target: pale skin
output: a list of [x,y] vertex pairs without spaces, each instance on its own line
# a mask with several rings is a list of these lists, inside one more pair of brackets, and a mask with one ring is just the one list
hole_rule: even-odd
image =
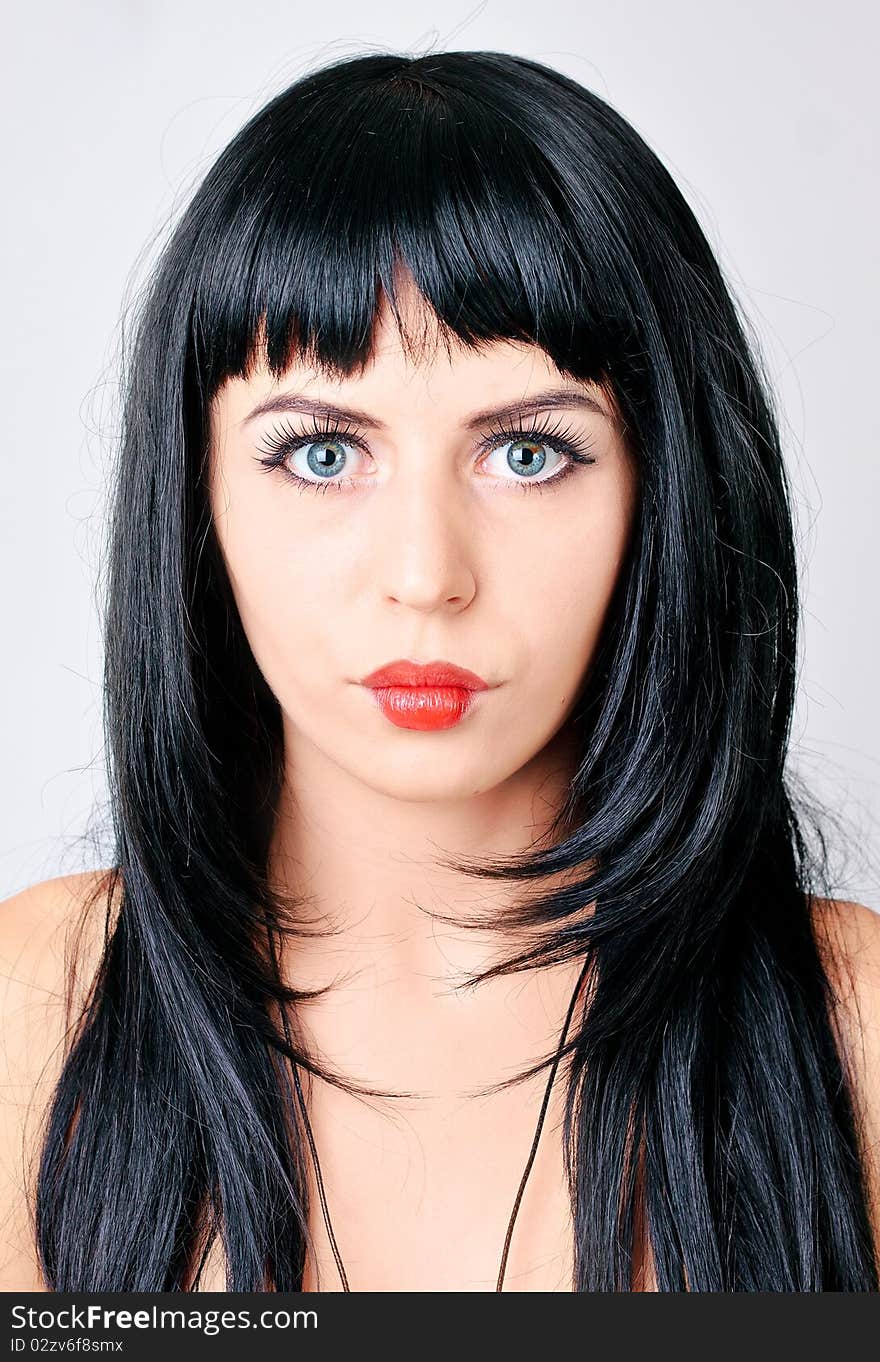
[[[510,1076],[555,1048],[580,963],[495,980],[466,995],[452,992],[455,982],[500,958],[504,937],[435,923],[422,910],[501,913],[511,889],[467,879],[437,864],[437,855],[521,851],[540,836],[570,774],[572,757],[564,726],[586,674],[624,556],[636,506],[637,475],[615,406],[598,387],[566,379],[537,347],[498,343],[478,353],[434,347],[429,359],[409,360],[390,314],[380,315],[372,362],[364,374],[336,384],[305,364],[292,365],[278,382],[265,367],[224,387],[213,405],[212,503],[218,536],[250,647],[283,710],[287,781],[274,851],[280,883],[307,893],[316,919],[330,913],[339,935],[293,946],[286,970],[301,988],[344,976],[327,999],[309,1007],[303,1018],[320,1053],[362,1084],[421,1093],[419,1099],[364,1103],[322,1083],[312,1086],[310,1110],[337,1237],[353,1289],[493,1289],[509,1215],[534,1131],[547,1071],[506,1093],[468,1101],[467,1092]],[[356,680],[379,665],[402,657],[453,661],[482,675],[493,687],[456,729],[415,733],[391,725]],[[570,1290],[566,1202],[558,1134],[546,1126],[522,1204],[505,1279],[506,1289]],[[341,437],[348,487],[313,494],[254,463],[283,429],[306,435],[287,463],[303,476],[318,479],[307,461],[311,418],[297,411],[249,416],[269,399],[294,394],[369,415],[365,450]],[[528,431],[538,419],[574,435],[596,461],[551,485],[569,460],[545,443],[540,493],[506,459],[510,438],[482,444],[497,426],[474,415],[550,392],[571,397],[505,423]],[[339,1289],[339,1279],[319,1221],[322,1289]]]
[[[352,1290],[494,1290],[509,1215],[532,1139],[548,1071],[504,1093],[472,1099],[467,1094],[513,1074],[555,1049],[580,963],[505,977],[457,995],[453,985],[510,952],[509,937],[435,922],[421,908],[450,913],[503,912],[512,888],[462,877],[436,864],[438,855],[520,852],[540,838],[570,776],[573,756],[565,725],[589,666],[627,548],[637,505],[639,479],[618,411],[607,391],[563,377],[537,347],[497,343],[477,353],[458,349],[410,362],[389,314],[381,312],[372,361],[363,375],[333,383],[305,364],[294,364],[278,381],[263,366],[222,388],[213,404],[210,494],[217,535],[252,651],[282,709],[287,779],[272,846],[272,871],[281,889],[308,896],[302,911],[337,934],[287,946],[282,973],[300,988],[337,981],[329,994],[301,1014],[308,1039],[324,1061],[360,1084],[417,1093],[411,1100],[359,1100],[317,1080],[309,1087],[309,1108],[335,1231]],[[7,1101],[0,1130],[0,1210],[6,1225],[0,1288],[42,1289],[29,1238],[24,1195],[35,1128],[22,1120],[31,1097],[38,1113],[61,1067],[62,941],[89,877],[70,877],[30,889],[3,904],[0,918]],[[855,993],[831,961],[866,1121],[870,1175],[880,1227],[880,918],[861,904],[819,902],[843,960],[854,967]],[[561,1160],[562,1085],[557,1082],[511,1244],[504,1290],[572,1290],[571,1215]],[[484,676],[493,687],[460,725],[442,732],[413,732],[391,726],[356,680],[378,665],[402,657],[451,660]],[[369,415],[360,449],[344,434],[346,490],[311,494],[256,464],[280,429],[309,432],[311,418],[298,412],[249,414],[268,400],[293,393]],[[510,441],[481,444],[497,425],[469,426],[475,414],[564,388],[592,401],[522,417],[576,434],[595,459],[556,487],[522,492],[505,457]],[[306,1267],[306,1290],[341,1289],[313,1183],[311,1219],[317,1258]],[[650,1265],[637,1246],[632,1289],[655,1289]],[[223,1263],[215,1252],[201,1289],[224,1290]],[[289,466],[314,479],[306,457],[307,433]],[[89,940],[84,981],[97,960],[98,931]],[[546,445],[546,477],[566,462]]]

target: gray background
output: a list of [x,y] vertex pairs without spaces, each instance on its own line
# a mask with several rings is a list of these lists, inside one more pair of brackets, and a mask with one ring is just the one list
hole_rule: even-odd
[[299,5],[266,0],[64,4],[57,1],[8,9],[2,63],[4,211],[0,260],[4,306],[1,578],[6,651],[0,678],[3,778],[0,794],[0,897],[53,875],[110,864],[107,842],[100,834],[103,800],[98,575],[108,466],[115,448],[117,354],[125,308],[135,300],[174,214],[225,142],[264,101],[303,72],[337,56],[371,50],[490,48],[535,57],[581,80],[623,112],[663,159],[694,209],[759,337],[781,402],[785,448],[797,505],[804,611],[792,768],[831,809],[846,838],[829,829],[838,864],[837,894],[880,909],[880,726],[877,719],[878,379],[876,5],[845,0],[834,5],[778,0],[548,3],[395,3]]

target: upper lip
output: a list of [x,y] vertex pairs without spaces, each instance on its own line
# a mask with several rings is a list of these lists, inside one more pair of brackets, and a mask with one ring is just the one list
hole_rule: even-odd
[[361,684],[369,687],[394,686],[424,687],[429,686],[451,686],[471,690],[484,690],[489,688],[488,683],[472,671],[443,660],[421,663],[406,659],[401,659],[382,666],[362,678]]

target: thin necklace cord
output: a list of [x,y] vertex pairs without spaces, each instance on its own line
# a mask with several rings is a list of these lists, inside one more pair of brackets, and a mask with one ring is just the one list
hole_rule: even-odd
[[529,1155],[521,1179],[508,1226],[495,1291],[501,1292],[514,1228],[520,1205],[536,1154],[544,1122],[555,1077],[577,999],[587,968],[586,963],[581,972],[571,998],[564,1026],[545,1090],[538,1121]]
[[[509,1221],[495,1291],[501,1293],[515,1223],[527,1183],[536,1155],[554,1081],[576,1003],[588,966],[586,961],[571,997],[565,1022],[547,1083],[529,1155],[520,1182]],[[314,1166],[323,1216],[344,1292],[351,1290],[333,1229],[316,1147],[298,1073],[298,1065],[293,1061],[294,1080]],[[282,1009],[285,1031],[289,1045],[292,1049],[286,1009]]]
[[298,1066],[294,1060],[293,1065],[294,1079],[298,1097],[304,1120],[316,1175],[323,1216],[344,1290],[349,1293],[350,1289],[343,1262],[332,1226],[316,1147],[306,1108],[298,1071]]
[[[342,1259],[331,1224],[321,1170],[310,1122],[309,1122],[299,1074],[299,1066],[292,1060],[293,1077],[299,1105],[305,1122],[306,1131],[316,1175],[323,1216],[342,1283],[344,1291],[350,1291]],[[282,1004],[281,1013],[286,1038],[290,1051],[294,1050],[290,1029],[287,1008]],[[274,934],[270,931],[268,935],[270,951],[275,969],[277,974],[280,969]]]

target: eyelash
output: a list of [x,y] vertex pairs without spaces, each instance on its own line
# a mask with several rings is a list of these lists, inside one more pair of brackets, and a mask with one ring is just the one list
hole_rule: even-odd
[[[328,420],[322,424],[314,420],[306,430],[296,431],[285,422],[274,435],[267,438],[263,449],[264,457],[257,459],[263,470],[269,472],[278,471],[300,490],[324,493],[330,490],[343,491],[352,478],[340,478],[315,481],[301,477],[286,466],[287,458],[308,443],[342,440],[366,453],[364,432]],[[530,441],[544,444],[569,460],[560,471],[538,481],[519,479],[505,480],[528,494],[558,486],[581,465],[595,464],[596,459],[588,453],[594,442],[582,438],[558,422],[541,421],[531,427],[495,428],[480,443],[479,449],[481,456],[490,452],[500,444],[517,441]]]

